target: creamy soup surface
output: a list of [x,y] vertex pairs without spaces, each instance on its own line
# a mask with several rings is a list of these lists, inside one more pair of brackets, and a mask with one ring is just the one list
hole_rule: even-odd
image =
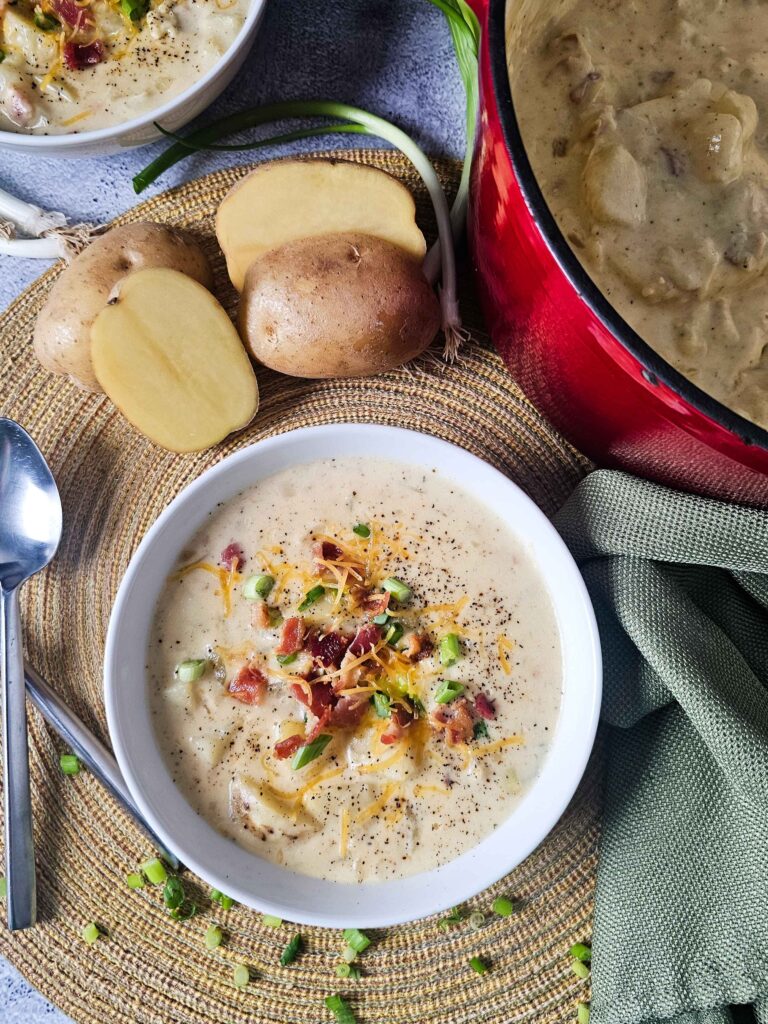
[[94,130],[126,122],[154,109],[194,84],[213,66],[231,45],[244,22],[250,0],[44,0],[36,5],[30,0],[0,0],[0,130],[40,134],[60,134]]
[[508,50],[513,93],[524,141],[547,203],[574,251],[612,304],[653,348],[705,391],[748,418],[768,428],[768,20],[768,3],[758,0],[556,0],[548,6],[517,0],[508,7]]
[[433,470],[373,459],[322,460],[274,475],[215,510],[185,550],[158,603],[146,668],[155,729],[175,781],[196,811],[216,829],[253,853],[306,875],[351,882],[379,881],[433,869],[473,847],[507,817],[540,772],[559,713],[562,672],[558,630],[545,586],[521,544],[504,523],[471,496]]

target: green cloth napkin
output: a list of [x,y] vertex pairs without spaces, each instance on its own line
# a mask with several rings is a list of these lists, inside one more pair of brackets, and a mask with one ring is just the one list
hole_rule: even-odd
[[743,1017],[730,1009],[731,1004],[751,1004],[758,1024],[768,1024],[768,513],[684,494],[614,471],[600,470],[584,479],[554,520],[580,566],[596,609],[604,655],[603,721],[608,724],[608,764],[593,936],[592,1024],[631,1024],[667,1020],[677,1024],[727,1024]]

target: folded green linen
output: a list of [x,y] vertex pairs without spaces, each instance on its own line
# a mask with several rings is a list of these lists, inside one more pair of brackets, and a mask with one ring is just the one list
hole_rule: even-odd
[[676,1024],[731,1024],[734,1004],[751,1004],[758,1024],[768,1024],[768,513],[684,494],[614,471],[600,470],[584,479],[554,520],[580,566],[596,609],[604,656],[604,700],[602,714],[608,736],[606,792],[593,933],[592,1024],[630,1024],[668,1020]]

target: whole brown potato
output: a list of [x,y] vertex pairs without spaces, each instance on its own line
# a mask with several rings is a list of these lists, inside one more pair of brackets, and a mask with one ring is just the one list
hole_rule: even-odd
[[291,376],[323,378],[372,375],[393,368],[416,357],[432,342],[441,322],[439,301],[423,274],[420,262],[400,247],[382,239],[352,232],[299,239],[267,252],[252,263],[246,276],[239,309],[240,334],[252,355],[263,364]]
[[113,288],[120,280],[136,270],[151,268],[170,268],[185,274],[210,289],[212,285],[212,274],[205,254],[195,239],[185,231],[150,222],[141,222],[112,229],[98,237],[78,255],[56,281],[36,322],[33,339],[34,350],[41,364],[54,373],[65,374],[77,385],[86,390],[98,392],[102,390],[95,376],[90,356],[90,329],[97,315],[106,306]]

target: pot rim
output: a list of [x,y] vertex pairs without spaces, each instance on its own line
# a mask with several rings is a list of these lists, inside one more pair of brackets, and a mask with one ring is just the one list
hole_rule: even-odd
[[676,369],[643,340],[605,298],[567,243],[547,205],[532,168],[523,142],[513,102],[506,60],[506,13],[508,0],[490,0],[488,6],[487,43],[492,85],[506,150],[525,200],[542,237],[557,263],[579,297],[610,332],[617,342],[637,360],[648,374],[649,385],[659,381],[676,393],[690,406],[747,445],[768,450],[768,431],[732,410],[702,390]]

